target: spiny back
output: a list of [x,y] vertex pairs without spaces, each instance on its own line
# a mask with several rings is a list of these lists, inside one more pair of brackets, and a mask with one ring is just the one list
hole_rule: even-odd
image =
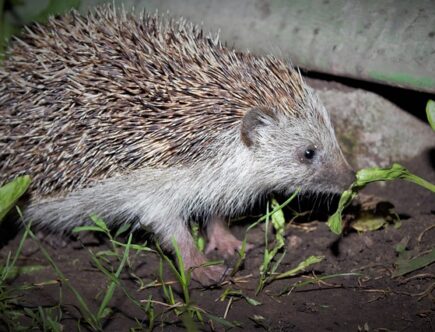
[[200,29],[183,21],[166,20],[146,14],[139,18],[106,7],[86,16],[73,12],[65,16],[51,19],[46,26],[34,24],[19,38],[12,42],[0,73],[0,184],[20,174],[30,174],[33,178],[33,192],[40,196],[52,195],[57,196],[118,174],[124,174],[143,167],[168,167],[176,165],[187,165],[200,159],[213,157],[213,151],[207,148],[213,145],[220,134],[237,126],[246,111],[255,106],[267,106],[282,110],[292,116],[301,116],[299,106],[305,96],[304,85],[299,73],[280,60],[270,57],[261,58],[227,49],[215,38],[204,36]]

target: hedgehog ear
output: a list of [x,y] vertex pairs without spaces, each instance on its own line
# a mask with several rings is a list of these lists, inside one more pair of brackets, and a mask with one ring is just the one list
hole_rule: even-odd
[[257,107],[249,110],[244,116],[241,123],[241,140],[248,148],[255,144],[258,128],[262,126],[266,126],[270,124],[276,120],[276,115],[275,111],[271,108],[265,107]]

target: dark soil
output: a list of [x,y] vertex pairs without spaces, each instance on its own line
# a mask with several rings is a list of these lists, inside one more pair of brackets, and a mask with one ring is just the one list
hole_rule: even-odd
[[[302,218],[289,225],[286,235],[286,255],[279,267],[278,272],[289,270],[311,255],[322,255],[326,258],[320,263],[312,266],[304,273],[292,278],[271,282],[259,295],[255,294],[264,247],[264,226],[255,227],[249,234],[247,239],[256,246],[247,256],[244,266],[233,279],[214,289],[205,289],[193,282],[191,286],[192,301],[199,307],[216,316],[223,317],[239,326],[232,330],[309,331],[435,331],[434,310],[435,264],[396,278],[392,277],[398,257],[395,247],[400,243],[406,244],[407,253],[414,257],[433,249],[435,241],[435,203],[433,194],[410,183],[396,181],[383,186],[373,185],[365,190],[365,194],[374,195],[393,204],[402,221],[400,227],[388,226],[379,230],[360,234],[350,229],[340,238],[330,232],[324,222],[328,213],[328,202],[301,198],[293,205],[303,211],[314,205],[316,209],[309,214],[309,218]],[[21,267],[37,265],[45,266],[42,270],[19,275],[10,282],[10,288],[26,284],[32,285],[31,289],[17,292],[20,296],[15,305],[16,310],[55,306],[60,303],[63,312],[61,322],[65,331],[75,331],[79,329],[77,300],[53,270],[35,240],[27,239],[17,265]],[[74,240],[63,247],[54,248],[45,242],[41,243],[70,282],[86,300],[92,310],[96,313],[106,290],[108,278],[92,264],[90,252],[96,253],[109,248],[108,241],[89,233],[78,240]],[[135,299],[144,301],[152,297],[156,315],[155,330],[185,330],[181,319],[167,309],[161,286],[140,288],[139,279],[146,285],[159,279],[159,256],[155,253],[132,253],[129,272],[122,273],[121,283]],[[145,311],[141,310],[118,288],[110,304],[112,312],[105,321],[105,331],[127,331],[131,328],[142,326],[145,331],[149,320]],[[405,164],[412,171],[435,183],[435,172],[429,156],[422,156]],[[12,230],[4,225],[0,232],[3,243],[0,252],[0,262],[4,262],[9,251],[16,252],[22,233],[12,235]],[[234,297],[229,305],[229,298],[220,302],[219,297],[229,286],[234,290],[241,290],[243,294],[260,302],[258,306],[251,305],[245,299]],[[224,330],[223,326],[204,317],[204,324],[196,324],[202,330]],[[240,222],[233,226],[234,233],[241,239],[247,227],[247,222]],[[314,280],[313,276],[323,276],[351,272],[359,275],[338,276],[321,282]],[[176,280],[166,266],[163,275],[167,282]],[[292,288],[298,281],[312,280],[313,284]],[[178,286],[174,284],[177,301],[181,301],[182,297]],[[139,244],[143,239],[142,234],[136,232],[134,241]],[[0,311],[0,330],[7,328],[2,323]],[[120,264],[113,259],[113,270]],[[87,330],[82,318],[81,331]],[[22,323],[33,324],[27,317]],[[155,248],[151,240],[150,247]]]

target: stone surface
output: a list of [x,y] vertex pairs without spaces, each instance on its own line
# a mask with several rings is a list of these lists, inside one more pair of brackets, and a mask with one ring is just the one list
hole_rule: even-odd
[[429,152],[435,148],[435,134],[428,125],[402,110],[387,100],[373,93],[356,89],[348,89],[344,90],[323,88],[318,91],[320,97],[332,116],[337,135],[345,153],[354,168],[360,168],[374,166],[387,166],[394,162],[411,159],[420,154]]

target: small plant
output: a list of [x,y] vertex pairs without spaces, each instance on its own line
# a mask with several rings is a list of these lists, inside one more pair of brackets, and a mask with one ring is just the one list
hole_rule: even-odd
[[357,195],[360,190],[370,183],[380,181],[389,181],[398,179],[402,179],[419,185],[435,193],[435,185],[434,185],[412,173],[404,167],[396,163],[390,167],[386,168],[378,168],[378,167],[362,169],[357,172],[356,179],[349,189],[343,192],[340,198],[338,207],[335,213],[329,217],[327,224],[331,230],[333,232],[338,235],[341,234],[343,228],[342,215],[343,210],[346,208]]
[[262,304],[262,303],[250,297],[249,297],[242,292],[242,290],[236,290],[229,287],[224,290],[224,292],[219,296],[219,300],[222,302],[228,300],[224,315],[223,316],[224,320],[226,318],[233,303],[234,302],[238,300],[243,299],[249,304],[253,306],[258,306]]
[[429,100],[426,106],[426,116],[427,114],[428,121],[432,129],[435,131],[435,101],[431,100]]
[[[155,315],[153,305],[149,302],[143,304],[131,295],[121,282],[121,272],[127,270],[132,277],[141,285],[143,284],[142,280],[136,276],[129,269],[131,262],[130,252],[135,250],[136,254],[142,252],[153,252],[155,251],[146,246],[146,243],[142,244],[132,244],[132,234],[129,234],[127,243],[120,242],[117,238],[125,234],[130,229],[130,225],[124,224],[118,228],[113,236],[103,219],[95,215],[90,215],[93,225],[74,227],[73,233],[88,232],[86,231],[102,233],[109,239],[112,249],[101,251],[94,253],[89,249],[92,261],[97,268],[108,278],[109,282],[105,293],[95,318],[101,321],[110,315],[111,311],[108,305],[114,294],[116,288],[119,288],[131,302],[145,312],[148,318],[148,329],[151,330],[154,323]],[[112,257],[119,261],[118,269],[112,270],[113,262]]]
[[[265,215],[260,218],[254,223],[248,227],[246,233],[261,222],[265,220],[265,245],[263,257],[263,262],[260,268],[260,277],[256,291],[256,295],[268,284],[275,280],[282,279],[294,276],[306,270],[306,268],[323,260],[323,257],[319,256],[311,256],[299,263],[297,267],[282,273],[276,273],[286,253],[285,248],[285,240],[284,236],[286,223],[284,213],[282,209],[295,199],[300,190],[296,190],[284,203],[280,204],[273,198],[267,205],[267,210]],[[275,232],[274,246],[269,250],[268,235],[269,223],[270,221]],[[241,261],[245,258],[244,248],[246,244],[246,234],[243,242],[241,255],[235,265],[237,269],[241,265]],[[274,260],[280,251],[283,251],[277,260]],[[269,211],[269,204],[272,208],[272,211]]]
[[[160,266],[159,273],[165,298],[168,303],[170,309],[174,311],[177,316],[181,317],[183,323],[187,331],[198,331],[195,321],[196,318],[201,324],[204,324],[203,314],[211,320],[216,322],[227,328],[235,327],[235,325],[224,319],[210,314],[192,303],[189,290],[191,278],[191,271],[184,268],[184,264],[179,247],[175,239],[172,242],[177,262],[177,266],[167,255],[166,256],[158,244],[156,244],[159,253],[162,259]],[[165,261],[168,265],[171,271],[176,278],[181,288],[183,296],[183,302],[181,303],[176,301],[172,287],[166,283],[163,277],[163,266],[162,261]],[[207,265],[215,264],[215,262],[209,262]]]
[[402,276],[420,269],[435,262],[435,248],[433,248],[427,252],[418,254],[413,257],[412,253],[406,249],[409,238],[405,238],[400,243],[396,245],[396,250],[398,257],[395,263],[396,268],[394,272],[392,273],[392,277],[397,277]]
[[195,244],[197,248],[200,252],[204,252],[205,248],[205,244],[206,244],[204,236],[203,237],[200,231],[200,227],[198,223],[194,222],[193,222],[191,226],[191,231]]
[[17,260],[22,251],[25,240],[29,237],[29,230],[26,228],[13,258],[10,251],[6,257],[6,261],[0,265],[0,329],[3,325],[10,331],[17,330],[24,328],[19,321],[24,316],[24,312],[16,311],[16,304],[18,301],[19,293],[26,290],[27,288],[31,288],[31,286],[23,286],[13,287],[6,284],[7,280],[13,276],[18,269],[16,265]]
[[6,215],[15,205],[18,200],[27,190],[31,182],[30,176],[24,175],[26,176],[21,176],[16,178],[12,181],[6,184],[0,188],[0,223]]
[[[270,266],[271,262],[280,250],[284,247],[285,243],[284,235],[285,229],[285,217],[281,207],[275,199],[271,199],[271,205],[274,212],[272,213],[269,212],[269,203],[267,204],[267,208],[265,226],[265,245],[262,265],[260,267],[260,277],[256,292],[258,294],[263,289],[265,285],[271,281],[271,275],[275,272],[285,255],[286,251],[284,250],[280,257],[273,266]],[[275,239],[273,248],[269,251],[268,236],[269,223],[270,220],[275,231]],[[297,192],[290,197],[289,203],[296,197]]]
[[[328,220],[327,225],[330,227],[331,231],[338,235],[341,234],[343,228],[342,217],[342,212],[351,202],[357,195],[360,190],[370,183],[380,181],[388,181],[400,179],[412,182],[429,190],[435,193],[435,185],[427,181],[412,173],[404,167],[397,163],[394,163],[391,167],[383,168],[374,167],[359,170],[356,175],[356,179],[350,187],[342,193],[337,210]],[[429,100],[426,106],[426,113],[429,123],[433,130],[435,130],[435,101]]]

